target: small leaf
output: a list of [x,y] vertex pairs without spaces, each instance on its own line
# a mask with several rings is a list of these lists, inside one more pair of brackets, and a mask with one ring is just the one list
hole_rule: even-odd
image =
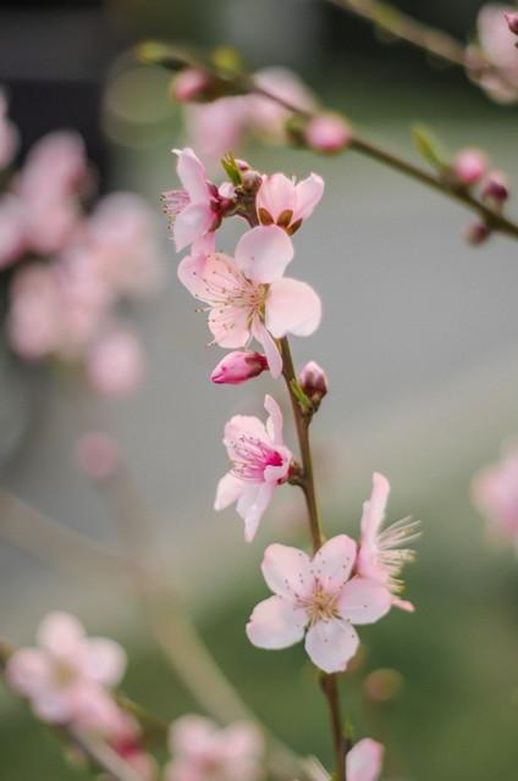
[[412,133],[415,145],[418,152],[431,166],[441,172],[447,164],[445,158],[444,152],[438,140],[428,129],[421,125],[413,127]]
[[221,164],[229,179],[234,186],[242,185],[242,177],[235,158],[230,152],[221,159]]

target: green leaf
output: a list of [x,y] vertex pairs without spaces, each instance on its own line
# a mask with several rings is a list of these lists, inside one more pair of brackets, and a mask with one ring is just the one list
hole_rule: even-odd
[[421,125],[417,125],[412,130],[413,137],[416,148],[419,154],[433,167],[439,171],[442,171],[446,165],[445,155],[441,145],[437,138],[425,127]]
[[231,152],[230,152],[221,159],[221,164],[229,179],[233,185],[237,186],[242,184],[242,177],[235,158]]

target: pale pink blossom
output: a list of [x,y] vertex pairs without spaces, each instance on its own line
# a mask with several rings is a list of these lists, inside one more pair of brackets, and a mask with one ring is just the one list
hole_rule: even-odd
[[179,102],[185,103],[196,100],[204,94],[211,82],[209,74],[204,69],[193,67],[188,67],[181,70],[175,77],[171,85],[171,95]]
[[306,142],[309,147],[317,151],[325,153],[335,153],[345,148],[351,141],[353,137],[352,131],[345,119],[338,114],[330,113],[325,113],[314,116],[307,124],[304,130],[304,137]]
[[510,29],[505,15],[516,12],[516,8],[490,3],[480,9],[477,20],[478,41],[484,56],[491,66],[491,70],[482,70],[481,74],[473,73],[474,77],[494,100],[503,103],[510,103],[518,100],[518,53],[515,46],[516,37]]
[[237,245],[234,258],[221,253],[206,252],[205,247],[196,246],[192,255],[182,260],[178,269],[179,279],[197,300],[207,303],[209,316],[208,323],[216,343],[225,348],[243,348],[254,338],[263,346],[272,376],[279,377],[282,370],[282,361],[274,340],[289,334],[308,336],[317,329],[321,316],[321,304],[318,296],[308,284],[281,275],[293,256],[293,248],[288,236],[280,228],[259,226],[244,234]]
[[348,753],[346,759],[346,775],[347,781],[378,781],[380,777],[382,769],[384,754],[384,746],[380,743],[369,738],[364,738],[355,744]]
[[294,178],[289,178],[281,173],[264,176],[256,197],[256,207],[259,220],[263,226],[279,226],[291,236],[312,213],[321,199],[324,191],[324,182],[321,177],[313,173],[305,179],[297,183]]
[[382,474],[374,473],[371,497],[364,503],[361,521],[361,534],[356,565],[356,571],[360,576],[371,579],[383,585],[391,592],[393,605],[409,612],[414,610],[413,604],[398,597],[405,586],[400,577],[404,565],[414,560],[415,556],[414,551],[403,546],[417,539],[419,524],[406,517],[382,530],[390,487],[388,480]]
[[144,375],[144,357],[140,343],[134,334],[120,327],[116,327],[104,334],[91,346],[86,356],[86,370],[87,376],[92,386],[99,394],[111,398],[118,398],[128,394],[135,390],[141,383]]
[[326,542],[312,559],[304,552],[298,549],[278,544],[271,545],[266,549],[262,565],[263,576],[274,595],[258,604],[252,614],[246,629],[250,641],[258,647],[268,649],[282,649],[290,646],[305,638],[305,648],[313,663],[327,673],[344,671],[359,647],[359,637],[353,625],[374,623],[390,610],[391,596],[387,588],[378,582],[359,575],[352,576],[357,550],[355,541],[345,535],[339,535]]
[[257,417],[240,415],[235,416],[226,424],[223,439],[231,464],[231,470],[219,481],[214,508],[220,510],[237,501],[237,513],[243,518],[245,526],[245,538],[249,543],[254,538],[260,521],[278,486],[287,481],[293,458],[291,451],[284,445],[283,434],[283,420],[281,410],[273,398],[266,395],[264,405],[269,415],[265,426]]
[[[316,109],[315,97],[295,73],[286,68],[278,67],[270,67],[257,71],[253,76],[253,81],[261,89],[292,106],[296,109],[309,112]],[[264,136],[273,142],[282,143],[286,140],[286,122],[291,117],[293,112],[285,106],[263,95],[252,94],[247,97],[247,126],[254,134]]]
[[208,165],[213,166],[224,155],[230,150],[234,150],[240,147],[248,122],[248,96],[231,96],[217,99],[208,103],[186,105],[184,112],[187,136],[191,145],[199,151],[201,157]]
[[164,208],[172,223],[172,231],[177,252],[181,250],[216,229],[221,221],[220,198],[217,188],[207,180],[204,166],[191,148],[186,148],[182,150],[173,150],[178,159],[177,166],[177,172],[184,189],[170,191],[163,194]]
[[513,449],[503,455],[500,461],[493,465],[484,468],[475,476],[472,486],[472,499],[476,507],[487,520],[489,529],[495,536],[512,542],[518,551],[518,450]]
[[164,278],[163,258],[156,241],[156,226],[153,213],[146,202],[138,195],[125,192],[116,192],[103,197],[98,203],[92,215],[87,221],[82,242],[85,252],[91,252],[90,263],[106,286],[119,296],[128,297],[146,297],[158,291]]
[[257,352],[245,351],[233,351],[225,356],[217,365],[211,374],[210,378],[213,383],[218,384],[240,384],[258,376],[264,371],[268,369],[268,363],[265,356]]
[[8,116],[7,109],[8,105],[6,95],[0,87],[0,171],[10,165],[17,151],[19,144],[19,134],[17,128],[10,120]]
[[[86,701],[96,697],[100,689],[110,689],[119,683],[124,673],[126,662],[125,654],[121,646],[112,640],[104,638],[87,638],[82,626],[74,616],[61,612],[53,612],[44,617],[37,631],[37,647],[19,649],[9,658],[6,669],[6,676],[9,686],[17,693],[29,699],[36,715],[43,720],[53,723],[70,723],[84,714]],[[105,701],[103,695],[99,693],[99,699]]]
[[185,715],[174,722],[171,726],[169,734],[169,745],[173,758],[166,769],[165,776],[166,781],[256,781],[263,776],[261,762],[264,746],[263,738],[255,726],[246,722],[237,722],[225,728],[220,728],[213,722],[198,715]]
[[120,456],[118,444],[113,437],[106,433],[101,431],[86,433],[77,440],[75,448],[75,456],[78,467],[92,480],[101,481],[107,480],[115,475],[120,465]]
[[480,181],[487,169],[488,162],[487,155],[481,150],[474,148],[465,148],[458,152],[452,164],[452,170],[454,175],[458,182],[468,187],[473,185]]

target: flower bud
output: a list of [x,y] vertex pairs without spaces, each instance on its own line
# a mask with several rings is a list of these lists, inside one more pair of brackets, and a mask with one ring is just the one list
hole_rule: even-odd
[[183,103],[194,102],[205,97],[211,82],[209,74],[200,68],[188,67],[180,71],[173,80],[170,88],[172,97],[179,102]]
[[302,369],[299,376],[299,382],[302,389],[305,394],[316,409],[328,391],[328,384],[326,375],[323,369],[314,361],[310,361]]
[[345,120],[339,114],[329,113],[316,116],[309,121],[304,130],[304,140],[309,147],[317,151],[327,153],[335,153],[340,151],[348,145],[352,139],[352,133],[351,129]]
[[510,32],[518,36],[518,12],[504,12],[504,16],[507,22]]
[[492,171],[487,177],[484,183],[482,191],[482,199],[493,202],[496,207],[502,206],[509,196],[509,186],[505,176],[502,172],[496,171]]
[[468,243],[474,246],[477,246],[483,243],[489,238],[491,231],[489,227],[483,222],[476,222],[467,227],[465,234],[465,238]]
[[454,160],[451,171],[456,181],[468,187],[478,183],[487,170],[487,157],[481,150],[474,148],[466,148],[459,151]]
[[236,385],[258,376],[264,371],[268,369],[268,363],[265,356],[256,352],[234,351],[225,356],[218,364],[213,371],[210,376],[211,381],[216,384],[231,384]]

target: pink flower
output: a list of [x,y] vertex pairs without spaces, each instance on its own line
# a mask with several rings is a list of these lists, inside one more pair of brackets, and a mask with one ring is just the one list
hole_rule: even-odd
[[217,365],[211,374],[210,378],[213,383],[218,384],[240,384],[258,376],[264,371],[268,369],[268,363],[264,355],[254,352],[233,351],[225,356]]
[[86,369],[89,380],[93,388],[102,395],[112,398],[119,398],[132,392],[142,381],[144,373],[144,359],[139,340],[130,332],[117,327],[102,336],[90,349],[86,357]]
[[494,100],[503,103],[515,102],[518,98],[518,62],[517,51],[515,47],[516,38],[509,28],[506,18],[506,13],[511,14],[517,10],[511,7],[495,4],[487,4],[480,9],[477,20],[478,38],[483,54],[493,69],[487,72],[483,71],[479,76],[475,70],[474,77]]
[[171,95],[179,102],[189,102],[197,99],[202,96],[210,85],[211,79],[209,75],[205,70],[194,67],[188,67],[181,70],[174,79],[171,86]]
[[496,464],[486,467],[475,476],[472,486],[472,500],[477,508],[487,519],[490,530],[498,536],[513,542],[518,550],[518,450],[511,450]]
[[486,171],[488,162],[487,157],[481,150],[474,148],[466,148],[459,151],[453,162],[452,170],[457,180],[464,185],[469,187],[479,182]]
[[186,148],[182,150],[173,150],[178,157],[177,172],[183,186],[184,190],[173,190],[162,194],[166,212],[172,221],[172,230],[177,252],[180,251],[197,240],[202,238],[217,228],[221,220],[220,201],[217,188],[207,181],[205,170],[201,162],[191,148]]
[[122,647],[110,639],[86,637],[82,626],[74,616],[59,611],[47,615],[40,624],[37,634],[38,647],[20,649],[9,658],[6,670],[8,684],[17,693],[29,699],[36,715],[43,720],[53,723],[67,723],[75,720],[83,711],[85,701],[91,690],[111,688],[119,683],[125,670],[126,658]]
[[348,752],[346,759],[346,773],[347,781],[378,781],[382,768],[384,753],[384,749],[383,745],[369,738],[364,738],[354,745],[352,749]]
[[387,589],[378,582],[358,575],[351,577],[356,558],[356,543],[346,535],[339,535],[326,542],[311,560],[302,550],[278,544],[271,545],[266,549],[262,565],[263,576],[274,595],[258,604],[252,614],[246,629],[250,641],[258,647],[268,649],[283,649],[298,642],[305,636],[305,648],[312,662],[327,673],[344,671],[358,648],[359,638],[353,624],[369,624],[378,620],[390,610],[391,596]]
[[325,113],[316,116],[308,121],[304,131],[304,137],[306,142],[309,147],[317,151],[325,153],[333,153],[343,150],[351,141],[353,136],[351,129],[345,120],[339,114]]
[[356,571],[360,576],[371,579],[385,586],[393,595],[392,604],[404,610],[412,612],[415,607],[410,602],[402,600],[397,596],[403,589],[404,585],[399,576],[405,563],[415,560],[414,551],[400,546],[416,540],[418,533],[418,522],[414,522],[407,518],[400,520],[383,530],[381,529],[385,516],[385,510],[390,490],[389,481],[382,475],[374,472],[372,493],[369,500],[364,503],[361,524],[361,535],[356,566]]
[[248,117],[248,98],[244,96],[232,96],[220,98],[209,103],[187,105],[184,112],[188,140],[198,150],[202,158],[208,165],[212,165],[231,149],[235,150],[240,146],[247,123]]
[[192,255],[182,260],[178,269],[179,279],[194,297],[208,305],[209,318],[208,323],[216,343],[225,348],[241,348],[247,345],[252,337],[261,343],[265,351],[272,376],[281,376],[282,363],[275,341],[289,333],[300,336],[308,336],[318,328],[321,315],[320,299],[310,286],[301,281],[281,277],[284,269],[293,256],[293,249],[288,236],[279,228],[259,226],[244,234],[237,245],[234,258],[224,254],[207,252],[205,246],[195,245]]
[[281,173],[264,176],[256,198],[256,207],[259,220],[262,225],[278,225],[290,235],[297,231],[304,220],[310,216],[322,197],[324,190],[324,182],[321,177],[313,173],[305,179],[297,183],[294,178],[290,179]]
[[[313,111],[317,107],[314,96],[298,76],[287,68],[277,67],[269,67],[256,72],[253,77],[254,82],[261,88],[278,98],[303,111]],[[247,126],[253,134],[263,136],[277,143],[283,143],[286,139],[286,133],[285,128],[287,120],[292,116],[292,112],[275,101],[261,95],[251,94],[247,99]]]
[[7,112],[7,100],[4,92],[0,87],[0,171],[10,165],[17,151],[19,144],[19,134],[17,129],[13,123],[9,120]]
[[222,730],[209,720],[196,715],[185,715],[174,722],[171,726],[169,734],[169,746],[174,758],[166,769],[165,781],[256,781],[262,776],[261,759],[264,748],[262,737],[256,727],[246,722],[237,722]]
[[245,538],[249,543],[254,538],[261,518],[277,487],[287,480],[293,456],[290,450],[284,445],[282,432],[283,422],[281,410],[273,398],[266,395],[264,405],[269,417],[265,426],[257,417],[239,415],[235,416],[226,424],[223,441],[232,465],[230,471],[219,481],[214,508],[218,511],[237,501],[237,512],[245,521]]

